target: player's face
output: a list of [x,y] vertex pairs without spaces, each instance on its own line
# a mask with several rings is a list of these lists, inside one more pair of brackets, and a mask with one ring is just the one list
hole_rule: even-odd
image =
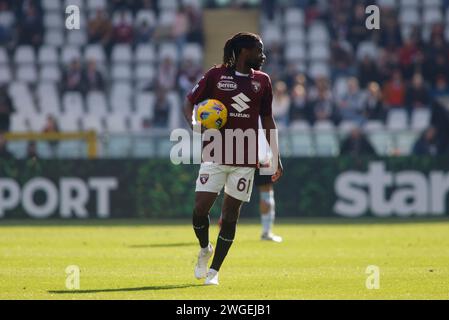
[[260,70],[262,66],[266,59],[266,57],[263,51],[263,44],[260,40],[253,49],[249,50],[249,53],[246,62],[247,67],[251,68],[255,70]]

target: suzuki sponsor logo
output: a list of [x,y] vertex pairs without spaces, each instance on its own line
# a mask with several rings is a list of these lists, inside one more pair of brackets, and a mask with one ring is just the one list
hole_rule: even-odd
[[241,93],[237,95],[233,97],[232,96],[232,100],[236,102],[231,104],[231,105],[234,109],[240,113],[250,108],[250,106],[246,103],[251,101],[245,94]]
[[250,118],[250,115],[249,114],[239,113],[232,112],[230,113],[229,114],[230,117],[243,118]]
[[382,217],[397,216],[406,217],[410,216],[445,215],[447,203],[447,196],[449,192],[449,172],[433,171],[426,175],[418,171],[407,170],[395,173],[386,171],[384,162],[370,162],[367,173],[348,171],[341,174],[337,177],[334,187],[338,199],[334,206],[334,212],[344,217],[358,217],[370,212],[375,216]]
[[217,88],[223,91],[232,91],[237,89],[237,85],[235,82],[227,80],[223,80],[217,83]]

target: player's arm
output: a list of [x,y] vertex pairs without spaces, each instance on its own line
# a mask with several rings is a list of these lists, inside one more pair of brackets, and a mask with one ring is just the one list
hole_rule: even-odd
[[210,76],[209,77],[210,71],[205,74],[193,88],[189,93],[186,98],[183,109],[183,113],[186,120],[189,124],[193,130],[193,121],[192,117],[195,104],[199,103],[207,98],[210,90],[208,85]]
[[277,166],[275,174],[272,177],[272,181],[275,182],[282,176],[283,172],[283,167],[281,161],[278,143],[277,132],[277,128],[273,117],[270,113],[269,115],[262,115],[261,118],[262,127],[265,131],[265,135],[268,143],[272,151],[273,157],[277,157]]

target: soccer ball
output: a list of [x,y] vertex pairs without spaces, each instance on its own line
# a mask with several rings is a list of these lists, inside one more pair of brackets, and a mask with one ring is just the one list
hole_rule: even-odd
[[197,122],[201,124],[204,128],[209,129],[221,129],[226,124],[227,120],[227,110],[224,104],[218,100],[214,99],[207,99],[199,104],[196,114],[196,118]]

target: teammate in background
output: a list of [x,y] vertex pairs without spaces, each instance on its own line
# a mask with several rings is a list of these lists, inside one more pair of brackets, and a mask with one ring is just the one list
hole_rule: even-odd
[[[269,176],[260,174],[260,170],[258,168],[255,173],[255,177],[254,181],[256,186],[258,187],[259,195],[259,209],[261,218],[262,230],[261,240],[266,240],[280,243],[283,239],[279,236],[273,234],[272,230],[275,218],[275,204],[273,183]],[[262,130],[259,131],[258,146],[259,167],[262,168],[271,167],[273,160],[273,156],[272,151],[264,135]],[[261,127],[261,123],[259,120],[259,127]]]
[[272,230],[275,218],[275,204],[273,183],[270,178],[270,176],[264,175],[260,175],[259,170],[256,170],[255,175],[255,184],[259,190],[259,194],[260,198],[259,207],[261,218],[262,231],[261,240],[266,240],[281,243],[283,238],[277,235],[273,234]]
[[[256,140],[259,127],[260,116],[263,129],[267,131],[266,138],[268,143],[277,149],[277,141],[270,141],[270,131],[276,129],[276,125],[272,116],[272,90],[271,81],[268,75],[260,71],[266,57],[263,52],[263,44],[260,36],[250,33],[238,33],[226,42],[224,49],[223,64],[210,69],[188,95],[184,108],[184,114],[187,121],[191,123],[192,113],[195,105],[207,99],[216,99],[225,104],[228,109],[228,119],[226,125],[220,130],[223,144],[220,163],[212,162],[203,155],[203,159],[196,182],[195,197],[195,204],[192,221],[194,231],[201,247],[194,273],[197,279],[206,278],[205,285],[218,285],[218,272],[233,242],[242,203],[249,201],[254,180],[255,169],[260,164],[250,162],[250,147],[257,147],[257,140],[254,145],[250,146],[248,141],[234,149],[232,164],[225,161],[226,146],[234,141],[228,141],[223,133],[225,129],[254,130]],[[222,224],[216,244],[216,253],[209,241],[209,212],[223,186],[225,191],[222,207]],[[283,171],[278,151],[276,152],[277,164],[275,173],[270,177],[274,183],[279,179]],[[245,151],[244,163],[238,165],[235,157],[237,148]],[[208,271],[208,261],[213,255],[213,261]]]

